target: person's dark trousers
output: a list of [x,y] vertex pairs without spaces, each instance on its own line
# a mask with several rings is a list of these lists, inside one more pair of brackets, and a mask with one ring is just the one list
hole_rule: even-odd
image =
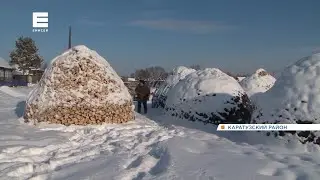
[[142,104],[144,108],[144,112],[146,115],[147,111],[147,101],[145,100],[138,100],[138,113],[141,113],[141,106]]

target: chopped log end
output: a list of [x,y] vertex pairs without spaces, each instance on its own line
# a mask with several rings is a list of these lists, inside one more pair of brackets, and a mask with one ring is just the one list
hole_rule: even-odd
[[66,126],[75,125],[100,125],[105,123],[110,124],[122,124],[127,122],[133,120],[134,114],[132,110],[132,103],[126,103],[122,105],[107,104],[104,106],[93,107],[83,106],[78,106],[66,107],[60,106],[53,108],[48,109],[43,112],[39,112],[38,108],[35,106],[31,106],[26,108],[25,117],[25,122],[29,122],[30,119],[34,119],[40,122],[46,122],[56,124],[62,124]]

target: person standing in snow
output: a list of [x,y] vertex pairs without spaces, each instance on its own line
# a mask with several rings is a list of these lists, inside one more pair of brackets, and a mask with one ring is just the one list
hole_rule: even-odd
[[138,113],[141,113],[141,106],[143,103],[144,111],[145,115],[147,112],[147,101],[149,100],[150,94],[150,88],[147,86],[145,81],[144,80],[140,80],[138,85],[135,89],[136,95],[137,95],[138,107]]

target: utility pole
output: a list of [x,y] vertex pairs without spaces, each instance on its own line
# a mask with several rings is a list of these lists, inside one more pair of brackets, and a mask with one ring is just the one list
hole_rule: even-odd
[[71,49],[71,26],[69,26],[69,38],[68,49]]

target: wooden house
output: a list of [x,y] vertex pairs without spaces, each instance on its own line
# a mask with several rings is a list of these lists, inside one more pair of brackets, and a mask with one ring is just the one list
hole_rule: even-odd
[[0,57],[0,82],[2,85],[8,83],[12,82],[13,76],[13,74],[14,68],[9,65],[8,61],[7,61]]

